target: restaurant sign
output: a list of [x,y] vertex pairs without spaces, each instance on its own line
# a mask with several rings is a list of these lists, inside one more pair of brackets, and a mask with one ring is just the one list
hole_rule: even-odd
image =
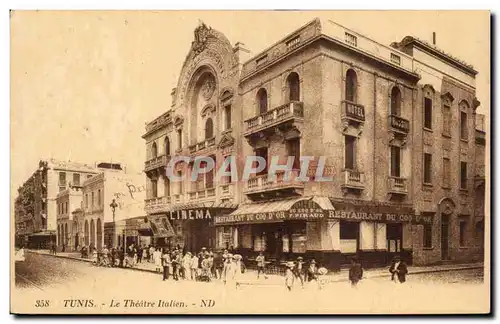
[[333,219],[351,221],[366,221],[384,223],[401,223],[424,224],[432,224],[432,216],[425,216],[415,215],[411,213],[399,213],[359,211],[333,210],[324,210],[315,202],[311,200],[302,200],[295,203],[290,209],[286,210],[264,212],[239,214],[235,213],[228,215],[219,215],[215,216],[214,221],[215,225],[254,223],[279,222],[287,220],[302,220],[309,221],[325,219]]

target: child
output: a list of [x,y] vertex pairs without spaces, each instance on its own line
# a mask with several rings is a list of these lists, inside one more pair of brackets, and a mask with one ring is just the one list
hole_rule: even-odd
[[257,279],[259,279],[261,273],[263,274],[265,279],[267,279],[264,268],[265,266],[265,258],[262,252],[259,252],[259,254],[256,259],[257,267]]
[[294,264],[293,262],[288,262],[286,266],[285,279],[285,284],[289,292],[290,291],[291,291],[293,286],[294,280],[294,276],[293,272]]

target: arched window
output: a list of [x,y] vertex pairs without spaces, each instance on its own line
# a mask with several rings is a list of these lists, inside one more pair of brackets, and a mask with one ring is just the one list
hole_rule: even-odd
[[170,155],[170,142],[168,137],[169,136],[165,137],[164,145],[165,151],[165,155]]
[[84,242],[86,246],[89,246],[89,225],[88,220],[85,220],[84,231]]
[[398,87],[393,87],[392,91],[391,92],[391,114],[394,115],[399,116],[401,113],[401,92]]
[[151,149],[152,157],[152,158],[156,158],[158,154],[156,142],[155,141],[152,145]]
[[205,129],[205,139],[209,139],[213,137],[213,122],[211,118],[209,118],[206,120]]
[[346,74],[346,87],[345,100],[356,103],[357,98],[357,77],[355,72],[351,69],[349,69]]
[[96,245],[96,232],[95,223],[93,219],[91,219],[90,226],[90,243],[95,249]]
[[289,93],[289,101],[300,101],[300,81],[299,76],[297,73],[293,72],[288,76],[287,81]]
[[64,231],[65,235],[64,233],[65,240],[64,245],[70,244],[69,243],[69,236],[68,225],[67,223],[64,225],[65,229]]
[[97,221],[97,248],[99,251],[102,247],[103,236],[102,229],[102,224],[100,218],[98,218]]
[[263,113],[267,112],[268,108],[268,97],[266,89],[262,88],[257,92],[257,101],[259,109],[259,114],[263,114]]

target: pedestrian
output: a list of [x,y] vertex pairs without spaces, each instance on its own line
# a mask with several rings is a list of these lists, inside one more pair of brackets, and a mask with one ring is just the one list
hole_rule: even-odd
[[313,259],[310,263],[310,264],[307,270],[307,282],[310,282],[315,281],[317,284],[318,280],[318,269],[316,265],[316,261]]
[[115,267],[116,263],[116,248],[114,247],[112,247],[110,253],[110,263],[111,267]]
[[153,257],[155,266],[156,272],[160,273],[161,272],[162,264],[162,255],[160,249],[158,248],[159,249],[155,249],[153,253]]
[[259,254],[256,258],[257,270],[257,279],[259,279],[260,275],[261,272],[266,280],[267,278],[267,277],[265,273],[265,258],[263,254],[263,252],[259,252]]
[[138,253],[137,249],[135,245],[132,245],[133,255],[133,266],[136,266],[138,262],[137,259],[138,261]]
[[186,252],[182,260],[183,278],[185,280],[191,280],[192,277],[191,272],[191,254],[188,250],[188,252]]
[[362,278],[363,274],[363,270],[361,265],[358,261],[354,256],[351,260],[351,265],[349,269],[349,280],[351,283],[352,288],[356,288],[358,283]]
[[210,264],[209,257],[208,255],[204,255],[203,258],[202,263],[200,280],[205,282],[209,282],[210,280]]
[[224,267],[222,272],[222,276],[224,284],[227,284],[228,279],[230,276],[229,271],[230,273],[231,264],[233,260],[233,255],[227,252],[224,264]]
[[292,271],[294,275],[294,278],[300,281],[301,287],[304,288],[304,284],[305,270],[303,265],[304,263],[303,261],[303,257],[298,256],[300,257],[297,258],[297,262],[296,262]]
[[215,278],[215,273],[214,260],[214,256],[213,252],[209,251],[208,256],[208,261],[210,269],[210,278]]
[[149,262],[153,263],[155,262],[154,259],[154,253],[156,249],[155,249],[153,245],[150,245],[149,252],[150,255]]
[[104,266],[108,267],[110,263],[109,262],[109,251],[106,245],[104,245],[102,253],[104,255],[102,256],[103,266]]
[[221,277],[223,266],[223,258],[221,253],[220,252],[218,253],[216,252],[213,259],[215,274],[215,278],[219,280],[221,279]]
[[171,259],[168,250],[164,249],[163,252],[162,258],[163,274],[163,281],[167,280],[169,279],[169,275],[171,264]]
[[137,250],[137,261],[138,263],[142,263],[142,261],[144,250],[142,246],[140,244]]
[[292,291],[293,286],[295,277],[294,276],[293,271],[294,267],[294,263],[292,261],[288,261],[286,265],[285,276],[285,285],[288,290],[288,291]]
[[191,276],[191,280],[195,281],[198,277],[198,266],[199,262],[198,257],[195,253],[191,258]]
[[93,249],[92,252],[92,258],[91,260],[93,265],[98,265],[98,254],[96,249]]
[[397,283],[397,282],[402,283],[406,282],[406,276],[408,272],[407,266],[405,262],[399,256],[395,256],[393,260],[389,269],[389,271],[391,274],[391,280],[392,280]]
[[171,256],[172,260],[173,274],[173,279],[177,281],[179,280],[179,271],[180,263],[177,257],[178,255],[177,250],[174,250]]

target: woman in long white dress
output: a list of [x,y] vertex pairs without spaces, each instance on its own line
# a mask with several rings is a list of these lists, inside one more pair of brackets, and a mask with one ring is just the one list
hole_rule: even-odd
[[161,272],[162,264],[162,259],[161,261],[162,254],[159,248],[157,248],[153,253],[153,255],[155,266],[157,272]]

